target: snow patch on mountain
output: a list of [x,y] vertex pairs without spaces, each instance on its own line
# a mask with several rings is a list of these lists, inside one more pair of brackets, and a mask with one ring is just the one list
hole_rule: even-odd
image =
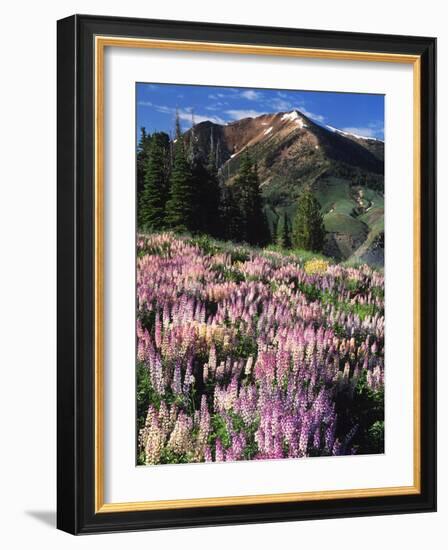
[[289,112],[282,115],[281,120],[287,122],[294,122],[300,128],[307,128],[308,126],[305,122],[303,118],[299,115],[297,111],[293,111]]
[[377,141],[383,141],[377,138],[364,136],[357,134],[344,131],[334,127],[330,125],[326,125],[326,128],[335,133],[338,133],[346,136],[358,138],[356,139],[358,139]]
[[299,118],[299,116],[297,112],[295,111],[290,111],[292,112],[285,113],[282,115],[281,120],[286,121],[286,120],[293,121]]

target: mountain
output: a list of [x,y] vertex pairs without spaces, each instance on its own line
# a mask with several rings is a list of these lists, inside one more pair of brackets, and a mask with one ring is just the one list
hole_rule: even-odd
[[207,160],[212,153],[218,167],[221,180],[230,186],[238,170],[242,153],[248,151],[257,164],[267,214],[272,229],[286,210],[291,219],[295,214],[297,196],[304,185],[310,186],[321,205],[327,234],[324,253],[340,260],[352,258],[382,266],[384,250],[384,142],[367,138],[315,123],[298,110],[246,118],[223,125],[206,121],[198,124],[184,134],[186,145],[198,155]]

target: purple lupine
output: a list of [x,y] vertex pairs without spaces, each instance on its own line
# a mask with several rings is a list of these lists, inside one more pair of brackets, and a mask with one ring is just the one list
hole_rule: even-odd
[[[208,255],[188,239],[166,233],[138,237],[137,245],[140,251],[137,268],[137,359],[148,369],[152,389],[157,397],[148,410],[147,421],[139,436],[139,444],[147,463],[156,463],[162,459],[164,447],[189,461],[244,460],[248,434],[252,432],[257,448],[255,459],[308,456],[312,448],[313,454],[351,454],[350,433],[335,437],[338,424],[334,402],[338,391],[352,395],[359,379],[365,375],[370,389],[379,390],[384,387],[384,299],[381,292],[372,292],[384,287],[384,276],[366,265],[355,269],[331,264],[324,274],[307,274],[300,260],[269,251],[259,252],[235,246],[230,250]],[[300,289],[300,285],[310,286],[333,295],[333,302],[310,301]],[[374,314],[362,317],[338,307],[339,302],[370,306]],[[213,419],[217,414],[223,422],[231,445],[224,449],[223,441],[213,433]],[[239,282],[225,280],[220,265],[243,279]],[[154,324],[144,325],[142,321],[146,313],[153,313]],[[240,356],[234,350],[246,347],[250,341],[250,353]],[[232,260],[232,253],[247,254],[246,261]],[[354,293],[348,283],[358,283],[358,290]],[[206,305],[207,301],[215,303],[211,312]],[[171,395],[183,397],[171,403]]]
[[225,457],[224,448],[220,439],[218,438],[216,439],[215,448],[215,458],[216,462],[221,462],[225,460]]

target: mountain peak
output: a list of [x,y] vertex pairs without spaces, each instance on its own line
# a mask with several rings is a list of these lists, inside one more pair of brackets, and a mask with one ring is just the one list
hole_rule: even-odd
[[300,111],[295,109],[288,112],[278,113],[282,115],[281,118],[282,121],[292,122],[296,124],[301,128],[307,128],[309,121]]
[[312,187],[319,195],[329,236],[327,253],[338,258],[347,258],[359,249],[360,257],[380,255],[382,248],[380,237],[383,215],[384,155],[384,142],[375,140],[315,122],[297,109],[287,111],[247,116],[228,124],[220,124],[210,121],[203,121],[184,134],[188,147],[193,139],[195,154],[205,162],[214,158],[222,185],[232,185],[239,169],[242,155],[247,151],[257,163],[260,186],[273,227],[283,214],[293,212],[298,192],[305,185]]

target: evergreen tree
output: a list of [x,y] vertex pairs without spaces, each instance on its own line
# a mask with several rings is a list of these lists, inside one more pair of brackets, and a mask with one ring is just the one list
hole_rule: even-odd
[[276,237],[277,245],[281,247],[286,249],[291,248],[291,229],[289,220],[286,211],[285,211],[281,219],[277,225]]
[[265,246],[270,242],[271,238],[268,221],[263,206],[263,201],[260,189],[260,183],[258,173],[258,166],[255,162],[253,169],[253,174],[251,182],[252,186],[252,191],[253,203],[251,213],[252,218],[249,219],[251,223],[248,231],[249,241],[260,246]]
[[182,138],[182,131],[180,123],[180,119],[178,109],[176,108],[175,127],[175,141],[176,141]]
[[233,186],[224,185],[221,194],[219,206],[219,219],[220,225],[217,232],[217,237],[227,240],[238,241],[242,241],[242,228],[243,222],[240,208],[235,197],[235,191]]
[[188,134],[188,144],[184,146],[187,158],[190,165],[193,181],[193,185],[195,197],[193,202],[192,223],[190,230],[211,235],[216,237],[219,233],[219,212],[220,190],[213,141],[213,136],[211,136],[210,152],[206,161],[204,161],[204,156],[197,146],[197,139],[195,131],[194,115],[192,113],[192,127]]
[[138,226],[145,230],[159,230],[164,227],[165,209],[168,192],[168,181],[167,164],[168,148],[167,135],[163,133],[156,133],[151,137],[148,156],[144,169],[144,186],[138,204]]
[[297,213],[294,219],[293,228],[293,234],[292,238],[294,247],[315,252],[320,252],[323,248],[325,236],[325,232],[324,225],[319,203],[312,193],[309,187],[305,187],[298,199]]
[[259,183],[257,166],[253,164],[248,152],[242,157],[239,172],[234,183],[235,198],[241,213],[241,226],[239,240],[261,246],[266,245],[269,241],[269,230],[266,217],[263,210],[263,206]]
[[277,244],[279,232],[280,221],[280,217],[281,216],[277,215],[273,217],[271,221],[270,232],[273,238],[273,241]]
[[194,229],[195,221],[194,217],[195,211],[195,201],[196,197],[193,177],[190,166],[187,160],[182,135],[176,139],[173,165],[170,180],[170,191],[169,198],[166,205],[166,222],[167,226],[177,231],[190,231]]
[[192,207],[192,224],[191,229],[200,233],[209,233],[208,220],[209,222],[209,213],[207,210],[208,205],[207,203],[208,195],[209,173],[202,159],[199,155],[194,154],[193,159],[190,163],[192,179],[192,184],[194,195]]
[[206,169],[207,175],[207,185],[205,190],[204,199],[201,203],[201,208],[203,208],[206,214],[205,225],[205,231],[209,233],[213,236],[218,237],[220,229],[219,217],[221,192],[219,183],[217,167],[215,157],[212,150],[210,152]]
[[137,148],[137,193],[139,198],[144,188],[144,177],[145,167],[147,163],[149,156],[149,151],[151,139],[150,135],[146,133],[146,129],[142,126],[140,139]]

